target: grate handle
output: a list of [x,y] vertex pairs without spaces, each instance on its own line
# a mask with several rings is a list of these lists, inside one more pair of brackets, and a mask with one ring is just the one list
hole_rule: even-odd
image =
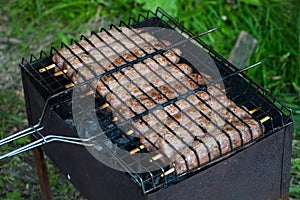
[[[10,152],[2,155],[0,155],[0,160],[4,159],[5,158],[11,157],[18,154],[32,149],[46,144],[52,142],[62,142],[72,144],[87,146],[92,146],[95,144],[90,142],[93,138],[93,137],[87,139],[83,139],[76,137],[71,137],[55,135],[49,135],[45,136],[41,136],[43,137],[26,145]],[[31,130],[33,131],[28,131],[28,133],[23,134],[23,138],[24,137],[30,134],[37,132],[36,130]],[[29,128],[22,131],[11,136],[18,135],[26,130],[30,130],[33,128]],[[6,141],[0,144],[0,146],[4,144],[8,143],[9,141]],[[10,141],[12,141],[17,139],[13,138]],[[21,135],[20,137],[17,138],[21,138]],[[7,138],[3,139],[6,140]],[[1,143],[2,141],[2,140],[0,141]]]
[[1,146],[8,143],[19,139],[25,137],[29,135],[31,135],[36,132],[43,129],[45,127],[40,127],[40,124],[36,124],[36,125],[30,127],[14,134],[5,138],[1,140],[0,141],[0,146]]

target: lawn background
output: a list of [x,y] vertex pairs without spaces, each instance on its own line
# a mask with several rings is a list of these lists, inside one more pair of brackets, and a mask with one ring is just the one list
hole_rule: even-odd
[[[60,47],[61,42],[69,44],[71,39],[78,39],[81,34],[89,35],[92,30],[96,31],[101,27],[109,27],[110,23],[118,24],[120,20],[127,21],[130,16],[136,17],[140,13],[144,13],[149,9],[154,11],[158,5],[165,10],[172,16],[176,18],[187,28],[196,34],[214,27],[218,27],[217,31],[201,38],[208,44],[227,59],[240,31],[245,30],[258,40],[258,45],[253,55],[249,60],[248,65],[261,61],[262,65],[251,70],[246,73],[266,88],[273,94],[293,109],[295,125],[293,145],[293,156],[292,161],[290,195],[291,199],[299,199],[300,195],[300,98],[299,87],[300,73],[299,57],[300,39],[299,33],[300,21],[300,0],[231,0],[229,4],[224,0],[213,1],[209,0],[188,1],[180,0],[169,1],[157,0],[140,0],[130,1],[122,0],[110,1],[98,0],[52,1],[34,0],[12,1],[0,0],[0,88],[0,115],[1,119],[0,132],[1,138],[25,128],[27,124],[26,119],[25,106],[21,81],[21,76],[18,65],[22,57],[29,58],[30,54],[39,55],[40,49],[49,52],[51,46]],[[0,199],[40,199],[40,193],[31,152],[27,152],[12,158],[0,161]],[[82,195],[61,175],[47,158],[52,190],[55,199],[83,199]],[[0,148],[1,154],[8,151],[29,141],[28,137],[22,140]]]

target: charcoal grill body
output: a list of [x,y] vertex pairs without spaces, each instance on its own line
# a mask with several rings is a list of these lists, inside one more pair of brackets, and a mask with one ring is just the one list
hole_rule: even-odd
[[[65,177],[70,180],[79,191],[89,199],[109,199],[116,200],[120,199],[129,200],[137,199],[159,200],[170,199],[174,200],[219,199],[229,200],[240,199],[288,199],[289,177],[291,152],[292,130],[292,120],[288,117],[283,116],[286,126],[276,130],[265,136],[254,144],[238,151],[226,158],[205,167],[194,173],[188,174],[188,178],[164,189],[164,188],[157,189],[145,194],[141,188],[133,180],[127,173],[121,172],[113,169],[96,160],[83,146],[54,142],[48,144],[42,148],[48,156],[54,163]],[[46,100],[41,94],[43,91],[37,87],[36,81],[30,78],[26,66],[22,68],[23,83],[29,124],[36,124],[42,113]],[[259,93],[258,89],[252,86],[240,76],[236,76],[225,83],[236,88],[230,90],[229,96],[237,96],[236,101],[243,102],[253,94],[258,98],[252,101],[262,107],[264,111],[269,112],[275,112],[271,101],[265,100],[266,103],[261,103],[260,98],[265,99],[264,95]],[[76,130],[62,119],[61,114],[54,111],[47,123],[48,125],[41,131],[43,135],[57,135],[78,137]],[[140,22],[138,26],[158,25],[162,22],[161,18],[150,18]],[[40,59],[39,63],[43,63],[46,67],[51,61],[51,56]],[[241,96],[234,94],[246,89],[248,94]],[[216,65],[224,65],[220,59],[215,58]],[[271,125],[267,125],[266,129],[272,129]]]
[[[189,178],[173,186],[159,191],[144,195],[142,191],[131,179],[126,173],[115,170],[101,163],[92,156],[84,147],[76,145],[61,143],[50,143],[43,147],[45,152],[58,168],[65,177],[69,177],[71,181],[80,192],[89,199],[111,199],[115,200],[122,199],[126,200],[141,199],[158,200],[169,199],[176,200],[193,199],[197,200],[202,199],[211,199],[238,200],[242,198],[251,200],[256,199],[288,199],[289,178],[291,153],[292,127],[291,125],[267,137],[253,145],[218,163],[205,169]],[[32,125],[37,121],[41,114],[45,101],[40,95],[27,76],[23,76],[26,101],[29,121]],[[77,133],[65,123],[57,113],[48,122],[54,126],[46,127],[44,132],[48,134],[55,134],[69,136],[73,136]]]

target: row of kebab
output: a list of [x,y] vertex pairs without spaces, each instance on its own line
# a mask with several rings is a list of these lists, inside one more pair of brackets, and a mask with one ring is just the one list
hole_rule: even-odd
[[[218,83],[213,83],[211,76],[202,72],[197,72],[188,64],[181,61],[182,51],[168,41],[158,39],[142,29],[136,29],[124,27],[120,27],[106,32],[100,32],[59,50],[52,57],[56,76],[62,75],[66,78],[72,80],[71,86],[81,83],[105,73],[109,74],[96,79],[92,84],[100,95],[105,98],[107,103],[100,108],[112,113],[115,121],[121,123],[127,120],[131,120],[132,129],[126,135],[132,134],[140,139],[141,145],[129,153],[133,154],[145,148],[148,152],[161,151],[153,160],[164,159],[170,162],[171,169],[163,175],[170,173],[182,174],[234,150],[260,137],[264,131],[263,123],[267,118],[258,121],[251,115],[257,110],[249,110],[245,107],[236,104],[226,96],[226,90]],[[43,67],[40,72],[46,71]],[[161,53],[152,54],[158,51]]]

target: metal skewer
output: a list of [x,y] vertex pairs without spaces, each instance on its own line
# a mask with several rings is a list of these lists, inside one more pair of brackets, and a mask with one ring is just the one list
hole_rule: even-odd
[[[212,28],[214,29],[211,29],[193,36],[185,39],[174,44],[173,44],[170,46],[163,48],[157,52],[162,52],[166,50],[172,49],[174,47],[179,45],[197,38],[203,36],[216,30],[218,29],[216,28]],[[230,77],[237,74],[248,70],[262,63],[259,62],[255,64],[237,71],[237,72],[234,73],[229,75],[229,77]],[[40,74],[41,73],[46,71],[55,67],[55,64],[52,64],[44,68],[39,69]],[[68,72],[64,70],[63,71],[57,72],[53,75],[56,76],[58,76],[63,74]],[[70,88],[74,86],[74,83],[72,83],[65,85],[66,90],[67,89]],[[229,78],[228,77],[221,79],[223,80],[227,78]]]

